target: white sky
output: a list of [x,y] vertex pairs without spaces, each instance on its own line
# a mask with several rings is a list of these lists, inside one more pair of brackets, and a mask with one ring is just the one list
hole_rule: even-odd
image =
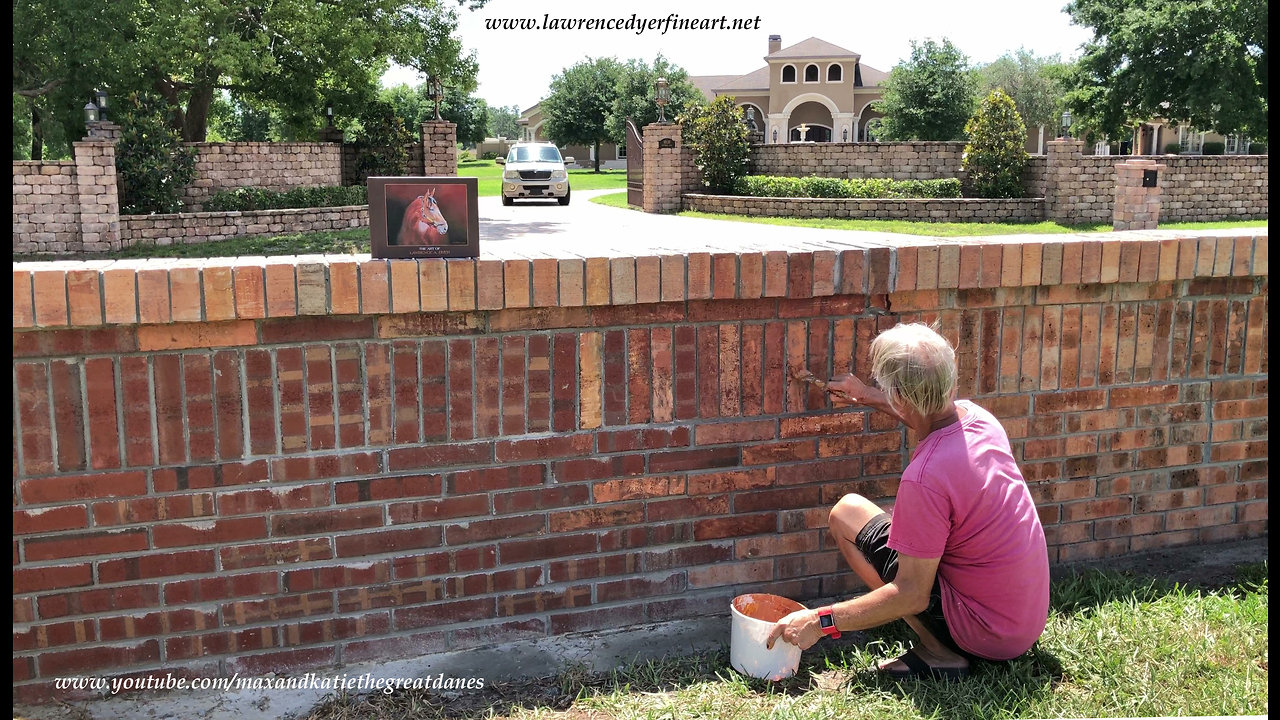
[[[801,3],[785,0],[651,0],[493,0],[477,11],[460,9],[459,33],[466,48],[476,50],[480,68],[478,95],[491,105],[529,107],[544,97],[553,75],[588,57],[642,58],[650,63],[659,51],[693,75],[744,74],[763,66],[768,34],[781,34],[783,48],[814,36],[861,54],[863,63],[886,72],[910,54],[910,40],[947,37],[975,63],[986,63],[1022,46],[1039,55],[1060,54],[1064,60],[1077,57],[1079,46],[1090,37],[1089,29],[1073,25],[1062,9],[1067,0],[831,0]],[[486,30],[485,19],[543,18],[544,13],[554,18],[663,17],[675,12],[682,18],[760,16],[760,30],[671,30],[664,36],[649,30],[639,35],[627,30]],[[421,78],[405,68],[394,68],[383,77],[383,85],[418,82]]]

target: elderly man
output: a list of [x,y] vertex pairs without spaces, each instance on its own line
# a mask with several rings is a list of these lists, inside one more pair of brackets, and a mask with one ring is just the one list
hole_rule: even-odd
[[899,418],[919,439],[901,479],[892,517],[868,499],[855,494],[845,495],[830,512],[830,531],[844,558],[871,592],[824,608],[794,612],[775,624],[768,641],[770,648],[779,637],[806,650],[824,636],[875,627],[902,618],[913,628],[921,642],[900,657],[879,666],[890,677],[965,677],[972,659],[1007,660],[1027,652],[1045,629],[1049,602],[1049,572],[1045,536],[1029,491],[1012,455],[1008,436],[992,413],[967,400],[955,400],[956,366],[954,351],[946,340],[924,324],[899,325],[877,336],[871,347],[871,373],[878,390],[847,374],[834,380],[826,387],[836,405],[866,405]]

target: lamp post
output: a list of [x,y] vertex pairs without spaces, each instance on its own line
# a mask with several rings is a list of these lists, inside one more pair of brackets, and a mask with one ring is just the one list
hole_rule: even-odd
[[1069,110],[1064,110],[1061,118],[1062,130],[1061,139],[1070,139],[1069,131],[1072,121],[1072,117]]
[[99,119],[99,109],[94,103],[90,102],[84,106],[83,111],[84,109],[86,123],[96,123]]
[[325,107],[325,114],[328,128],[334,128],[334,110],[332,102],[328,102]]
[[658,78],[655,82],[655,102],[658,106],[659,114],[658,124],[671,124],[665,117],[665,107],[670,101],[670,90],[668,81],[664,78]]
[[772,144],[776,144],[778,140],[778,131],[776,127],[772,130]]
[[848,142],[849,129],[846,127],[842,129],[842,142]]
[[107,112],[108,104],[108,97],[105,90],[97,89],[94,94],[95,100],[98,110],[98,119],[104,122],[108,120]]
[[442,83],[438,80],[433,80],[433,87],[434,91],[433,95],[435,114],[435,120],[440,121],[443,119],[440,113],[440,108],[443,98]]

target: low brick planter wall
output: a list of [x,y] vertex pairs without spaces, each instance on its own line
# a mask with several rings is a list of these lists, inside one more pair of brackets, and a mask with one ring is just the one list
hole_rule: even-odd
[[369,226],[368,205],[335,207],[252,211],[214,212],[121,216],[120,227],[122,243],[125,247],[141,244],[159,245],[201,243],[245,236],[331,230],[342,230]]
[[850,218],[953,222],[991,222],[1038,221],[1044,218],[1044,199],[988,199],[966,198],[928,199],[798,198],[776,198],[711,195],[690,193],[683,196],[685,209],[705,212],[757,216],[808,218]]
[[56,698],[53,679],[74,675],[265,675],[724,614],[735,593],[764,590],[804,600],[861,590],[827,532],[828,508],[848,491],[892,503],[913,440],[888,416],[862,408],[832,409],[823,393],[788,380],[791,369],[867,374],[871,338],[898,321],[936,322],[957,348],[959,393],[991,409],[1006,429],[1043,521],[1053,563],[1264,535],[1268,526],[1268,241],[1266,229],[941,239],[832,232],[764,249],[735,245],[729,225],[714,238],[662,237],[626,256],[580,258],[547,242],[488,244],[480,259],[375,260],[366,255],[15,264],[13,268],[13,686],[23,701]]

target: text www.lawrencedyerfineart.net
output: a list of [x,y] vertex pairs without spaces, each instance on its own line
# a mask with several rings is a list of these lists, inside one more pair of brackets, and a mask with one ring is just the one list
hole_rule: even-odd
[[649,31],[664,35],[670,31],[695,30],[760,30],[761,17],[732,18],[728,16],[687,18],[674,12],[664,17],[641,17],[634,13],[628,17],[566,18],[554,17],[544,13],[543,17],[509,18],[486,18],[485,25],[486,30],[586,30],[629,31],[639,35]]

